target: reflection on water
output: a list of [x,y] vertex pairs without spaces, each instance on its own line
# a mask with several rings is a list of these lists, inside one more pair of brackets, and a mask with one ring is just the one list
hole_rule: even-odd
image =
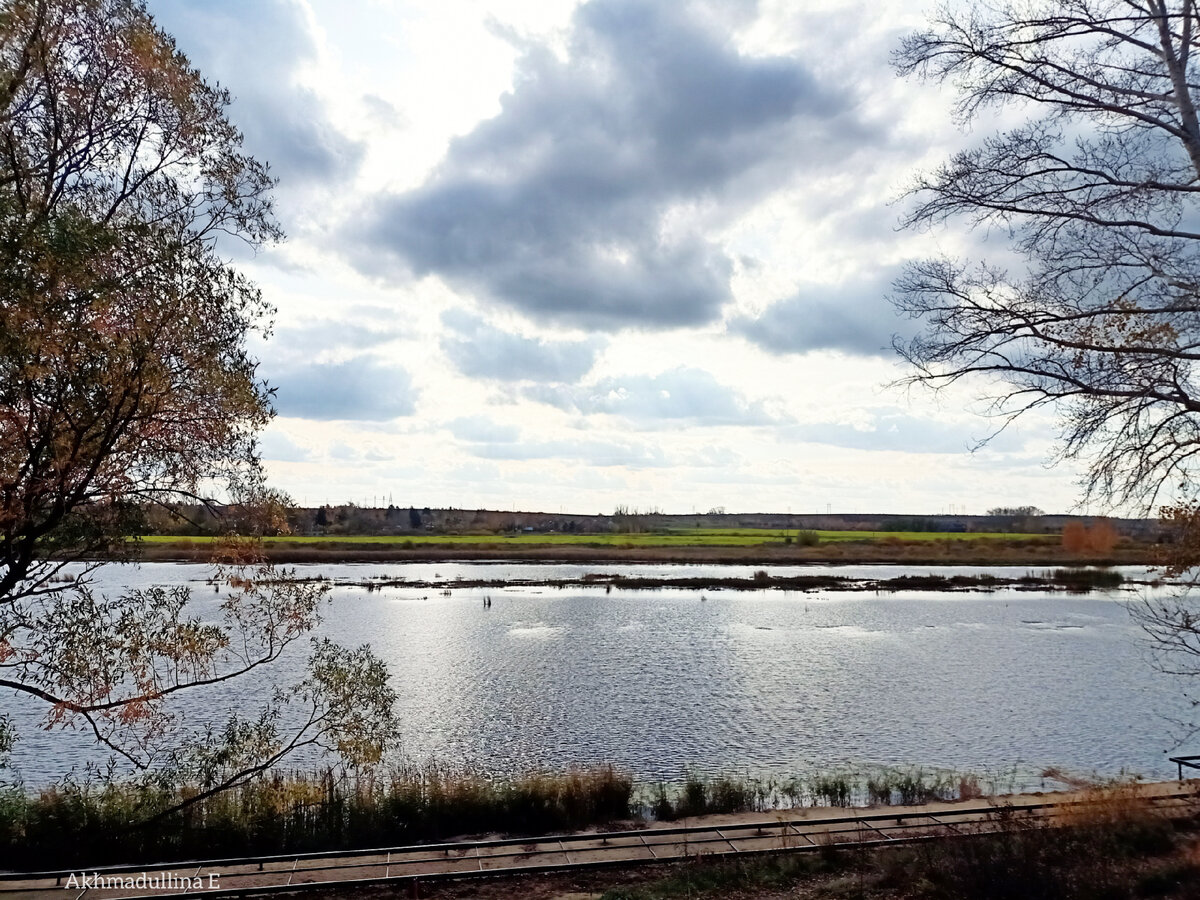
[[[346,644],[370,643],[389,665],[400,699],[404,749],[410,756],[468,763],[498,772],[610,760],[644,777],[677,777],[683,770],[792,772],[846,763],[916,764],[982,769],[1050,765],[1113,774],[1124,768],[1166,778],[1173,770],[1162,752],[1173,747],[1168,717],[1188,715],[1176,683],[1150,669],[1124,603],[1135,594],[1050,595],[1022,592],[873,594],[551,588],[423,589],[334,586],[334,611],[322,632]],[[301,566],[302,573],[358,582],[379,575],[410,580],[457,577],[564,578],[600,571],[645,575],[749,575],[755,567],[475,564]],[[0,703],[20,717],[23,737],[15,758],[28,784],[43,782],[88,758],[85,736],[37,731],[29,704],[4,695]],[[217,604],[203,566],[154,564],[101,571],[102,588],[193,581],[200,615]],[[299,674],[303,654],[297,652],[255,682],[243,682],[194,702],[194,717],[217,716],[235,705],[245,710]],[[925,575],[938,567],[772,567],[772,574]]]

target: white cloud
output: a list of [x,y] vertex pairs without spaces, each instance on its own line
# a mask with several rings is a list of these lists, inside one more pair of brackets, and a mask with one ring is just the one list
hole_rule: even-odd
[[980,510],[1004,500],[1063,510],[1075,496],[1070,470],[1030,467],[1047,449],[1051,418],[1031,420],[984,451],[967,452],[990,424],[968,413],[970,390],[934,398],[884,388],[902,372],[886,350],[892,334],[912,328],[885,301],[890,276],[906,260],[940,248],[969,254],[981,236],[897,234],[893,199],[915,168],[937,162],[965,140],[948,122],[946,92],[895,79],[887,58],[899,34],[922,23],[919,11],[897,0],[873,4],[503,0],[345,4],[329,0],[152,0],[151,9],[203,72],[233,92],[232,115],[252,151],[273,163],[287,245],[240,263],[279,311],[272,341],[252,345],[283,417],[263,436],[263,454],[277,482],[298,497],[365,501],[391,493],[406,504],[611,510],[617,503],[685,511],[698,507],[936,511],[939,499]]

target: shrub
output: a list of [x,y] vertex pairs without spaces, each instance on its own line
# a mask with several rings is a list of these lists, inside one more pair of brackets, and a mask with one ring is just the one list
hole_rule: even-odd
[[809,547],[818,545],[820,540],[818,532],[810,530],[798,531],[796,538],[796,542],[798,546]]
[[1118,540],[1118,535],[1112,523],[1106,519],[1098,519],[1089,527],[1079,520],[1072,520],[1064,525],[1061,538],[1062,547],[1069,552],[1078,553],[1086,551],[1094,553],[1108,553],[1114,548]]

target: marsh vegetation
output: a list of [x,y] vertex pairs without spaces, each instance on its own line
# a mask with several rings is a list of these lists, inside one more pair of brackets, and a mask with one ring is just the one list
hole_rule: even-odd
[[640,781],[613,766],[571,769],[557,773],[533,772],[501,779],[468,768],[429,763],[404,763],[365,772],[277,772],[205,799],[181,812],[158,815],[204,788],[200,784],[176,790],[155,787],[153,783],[68,779],[30,794],[15,787],[0,791],[0,868],[31,869],[102,865],[106,863],[230,857],[407,844],[480,834],[535,835],[590,828],[631,827],[653,820],[673,821],[702,815],[768,811],[805,806],[905,803],[972,798],[1010,788],[1014,777],[1006,773],[985,777],[954,772],[913,769],[842,770],[783,777],[689,773],[680,783]]

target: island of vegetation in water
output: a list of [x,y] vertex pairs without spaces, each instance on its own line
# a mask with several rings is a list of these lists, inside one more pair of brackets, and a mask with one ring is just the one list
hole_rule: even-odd
[[[411,579],[382,576],[344,583],[372,591],[390,587],[470,589],[512,587],[603,587],[607,589],[650,590],[663,588],[743,591],[751,590],[895,592],[900,591],[989,591],[1006,588],[1019,590],[1085,592],[1098,589],[1157,584],[1152,580],[1128,579],[1120,572],[1107,567],[1081,566],[1008,576],[985,573],[948,575],[936,574],[914,575],[910,574],[881,578],[828,574],[798,575],[773,575],[766,570],[760,570],[747,577],[731,576],[650,576],[597,572],[578,577],[518,579],[501,577],[470,579],[459,576],[452,579]],[[326,581],[325,575],[317,575],[305,580]]]

